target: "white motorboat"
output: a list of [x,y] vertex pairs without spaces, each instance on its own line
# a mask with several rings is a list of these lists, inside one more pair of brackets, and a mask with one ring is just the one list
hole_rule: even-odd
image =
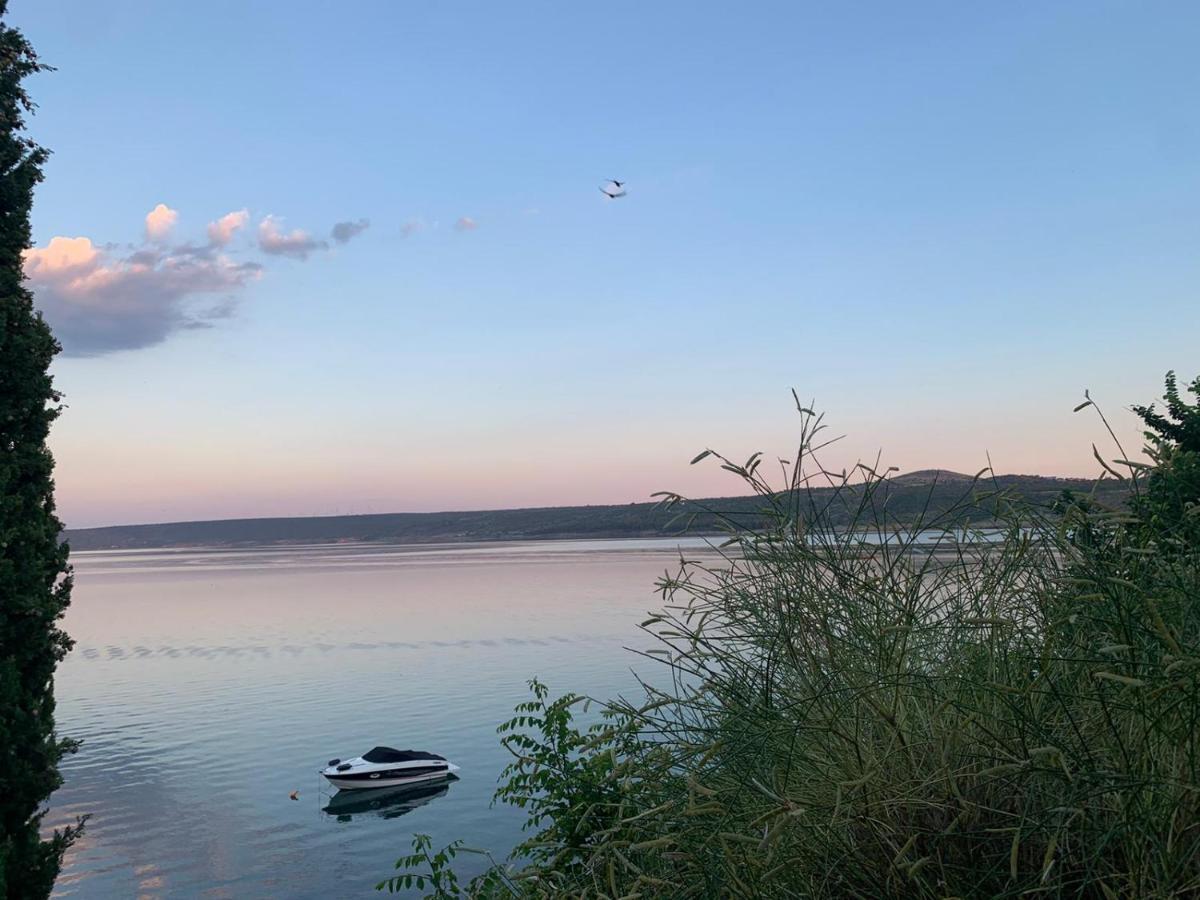
[[398,750],[388,747],[378,746],[359,757],[347,760],[333,759],[321,773],[332,785],[342,790],[367,789],[406,785],[443,779],[459,771],[459,767],[450,763],[443,757],[423,751]]

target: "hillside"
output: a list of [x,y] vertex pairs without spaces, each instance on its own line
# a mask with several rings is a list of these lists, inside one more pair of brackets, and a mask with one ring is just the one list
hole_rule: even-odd
[[[74,550],[253,545],[289,543],[365,542],[420,543],[585,538],[620,538],[660,536],[683,531],[683,522],[670,522],[679,512],[663,510],[653,503],[634,503],[623,505],[558,507],[495,510],[312,517],[260,518],[130,525],[68,530],[65,537]],[[884,499],[891,514],[900,523],[911,521],[926,505],[935,512],[959,501],[970,488],[971,476],[927,469],[890,479]],[[1016,493],[1036,505],[1047,505],[1066,488],[1084,494],[1096,487],[1101,500],[1119,503],[1123,488],[1112,482],[1007,474],[981,486],[980,491],[996,488]],[[691,533],[713,532],[715,517],[702,509],[715,510],[752,525],[764,503],[758,497],[728,497],[696,501],[690,505],[697,514],[691,525]],[[828,496],[829,489],[814,490],[815,503]],[[986,502],[977,511],[981,522],[988,519]]]

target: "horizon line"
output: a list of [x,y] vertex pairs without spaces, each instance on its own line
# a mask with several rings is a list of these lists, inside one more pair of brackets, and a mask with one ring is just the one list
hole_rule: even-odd
[[[240,516],[216,518],[129,522],[82,526],[65,526],[62,533],[76,533],[114,529],[239,522],[363,518],[381,518],[393,516],[428,516],[493,512],[584,509],[630,506],[652,506],[661,501],[653,496],[647,499],[604,503],[564,503],[552,505],[510,506],[487,506],[471,508],[452,508],[429,510],[396,510],[384,512],[319,513],[290,515]],[[976,476],[950,469],[925,468],[907,472],[885,473],[881,476],[886,479],[905,478],[927,474],[936,474],[971,480],[983,479],[989,470],[984,468]],[[1094,483],[1102,478],[1083,475],[1051,475],[1012,472],[999,474],[992,473],[992,478],[1035,478],[1062,481],[1084,481]],[[751,494],[725,494],[683,499],[695,501],[708,501],[746,498]]]

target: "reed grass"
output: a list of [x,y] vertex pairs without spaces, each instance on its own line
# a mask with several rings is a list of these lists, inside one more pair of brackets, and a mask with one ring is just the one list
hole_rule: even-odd
[[[1200,895],[1200,550],[1192,532],[1153,531],[1137,507],[1106,508],[1085,497],[1066,497],[1054,510],[1034,508],[993,488],[986,470],[962,490],[961,503],[900,522],[889,515],[887,473],[872,465],[834,474],[820,464],[827,434],[821,417],[799,403],[801,449],[770,478],[759,454],[740,464],[709,450],[694,462],[720,465],[760,496],[764,514],[751,529],[715,509],[699,510],[674,494],[662,498],[683,515],[714,514],[726,530],[717,552],[683,559],[659,581],[662,605],[641,625],[649,639],[641,698],[606,702],[601,722],[584,728],[575,715],[586,701],[572,694],[553,700],[542,683],[499,731],[514,756],[496,798],[527,810],[529,836],[506,865],[495,865],[469,885],[431,896],[550,897],[1168,897]],[[1136,501],[1150,470],[1125,461],[1102,461],[1113,477],[1127,479]],[[983,507],[1000,533],[973,525]]]

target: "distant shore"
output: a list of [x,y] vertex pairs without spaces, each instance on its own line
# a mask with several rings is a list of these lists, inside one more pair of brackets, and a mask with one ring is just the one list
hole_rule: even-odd
[[[722,516],[752,528],[766,502],[761,496],[700,499],[670,510],[653,503],[468,511],[309,517],[281,517],[125,525],[66,530],[64,538],[74,550],[93,550],[261,546],[324,543],[373,543],[420,544],[544,540],[614,539],[717,534]],[[919,472],[889,480],[884,495],[890,517],[900,526],[922,513],[960,503],[965,493],[978,495],[977,525],[990,523],[988,496],[998,491],[1014,494],[1035,505],[1048,505],[1066,490],[1085,494],[1093,491],[1102,502],[1119,502],[1124,492],[1119,484],[1109,481],[1096,483],[1089,479],[1015,475],[998,476],[973,485],[968,475]],[[816,488],[811,495],[816,504],[833,494],[831,488]]]

